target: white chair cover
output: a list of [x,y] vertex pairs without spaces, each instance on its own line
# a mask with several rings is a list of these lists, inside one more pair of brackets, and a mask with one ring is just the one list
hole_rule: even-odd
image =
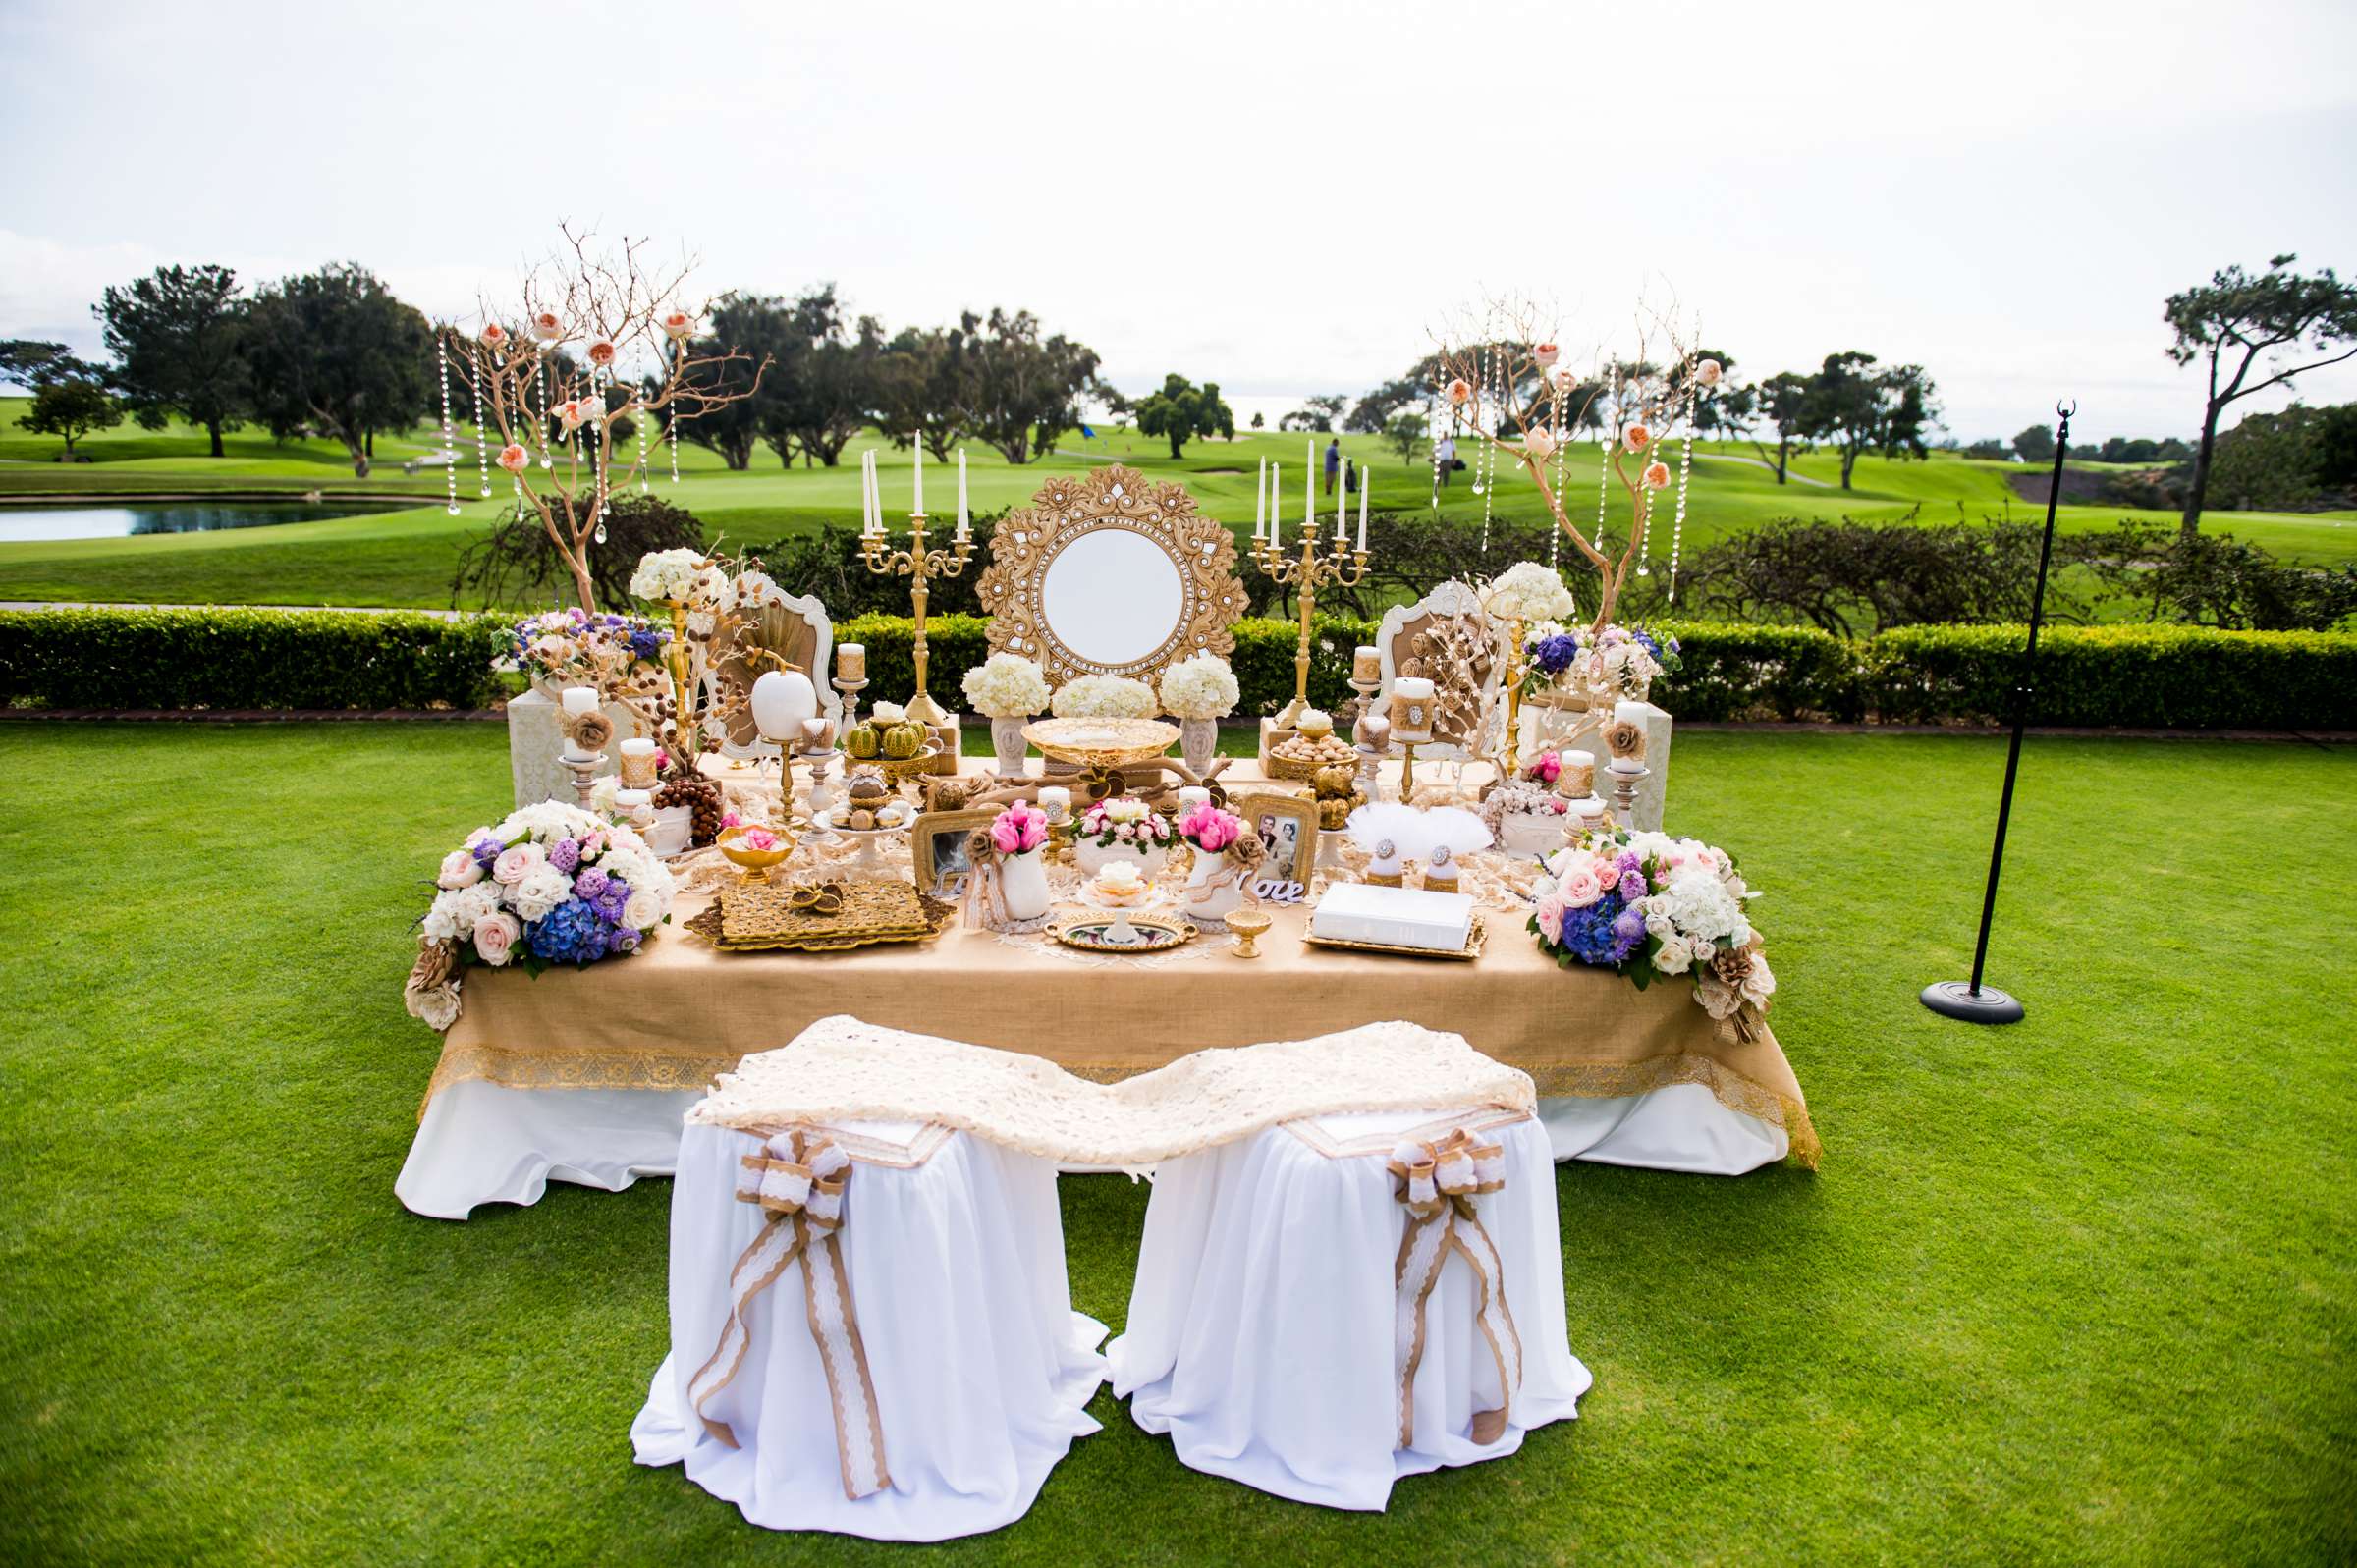
[[[1146,1432],[1170,1433],[1182,1463],[1293,1500],[1380,1511],[1397,1477],[1511,1454],[1528,1429],[1571,1416],[1592,1379],[1568,1348],[1551,1148],[1540,1124],[1513,1111],[1328,1115],[1164,1163],[1155,1180],[1125,1332],[1108,1347],[1116,1394],[1132,1394],[1132,1416]],[[1477,1320],[1477,1275],[1464,1258],[1448,1257],[1427,1304],[1424,1345],[1412,1381],[1412,1445],[1398,1447],[1400,1341],[1396,1281],[1408,1218],[1385,1157],[1409,1132],[1438,1137],[1458,1126],[1503,1146],[1504,1188],[1472,1200],[1499,1258],[1521,1367],[1502,1433],[1486,1445],[1472,1439],[1475,1414],[1501,1406],[1500,1372]]]
[[883,1434],[891,1485],[856,1500],[849,1498],[826,1373],[806,1316],[801,1262],[795,1262],[746,1307],[747,1348],[734,1377],[703,1409],[733,1432],[736,1447],[706,1430],[686,1387],[713,1353],[732,1311],[732,1267],[763,1231],[767,1211],[736,1197],[742,1158],[762,1152],[762,1138],[714,1126],[688,1125],[682,1140],[671,1231],[671,1349],[630,1431],[636,1461],[649,1466],[684,1464],[687,1477],[763,1528],[833,1531],[884,1540],[934,1541],[995,1529],[1021,1517],[1073,1437],[1099,1430],[1083,1408],[1105,1376],[1102,1325],[1070,1309],[1053,1164],[940,1128],[862,1122],[833,1131],[856,1162],[846,1184],[838,1241]]

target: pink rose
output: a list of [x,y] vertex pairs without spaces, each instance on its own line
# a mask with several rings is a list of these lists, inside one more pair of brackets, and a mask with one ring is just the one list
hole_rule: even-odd
[[695,323],[694,317],[683,310],[674,310],[664,316],[662,325],[666,334],[675,341],[685,341],[693,334]]
[[1627,450],[1631,452],[1639,452],[1644,450],[1650,445],[1652,438],[1649,428],[1641,423],[1631,423],[1625,430],[1624,439]]
[[532,318],[531,327],[534,337],[545,343],[559,341],[564,335],[563,322],[554,312],[543,311],[538,313]]
[[589,345],[586,353],[588,358],[593,364],[602,368],[611,366],[615,361],[617,354],[616,347],[609,341],[601,339]]
[[525,841],[503,850],[493,863],[492,875],[504,887],[514,887],[545,863],[545,851],[536,843]]
[[1546,342],[1534,346],[1531,351],[1533,362],[1543,369],[1556,364],[1560,352],[1558,345],[1552,342]]
[[1543,935],[1550,944],[1560,944],[1565,907],[1558,896],[1551,894],[1541,898],[1537,904],[1536,916]]
[[1595,868],[1594,873],[1597,884],[1603,890],[1609,892],[1617,886],[1619,876],[1617,865],[1611,861],[1602,861]]
[[1666,488],[1671,482],[1672,474],[1666,463],[1657,460],[1646,467],[1643,474],[1643,481],[1648,488],[1658,490]]
[[508,335],[504,327],[495,322],[485,326],[479,336],[482,343],[496,350],[504,348],[508,341]]
[[437,887],[446,890],[454,890],[470,886],[481,879],[482,873],[479,862],[465,848],[453,851],[444,858],[437,877]]
[[502,911],[480,918],[472,928],[471,937],[478,960],[490,966],[501,966],[509,961],[513,945],[521,935],[521,923],[512,914]]
[[525,448],[519,444],[509,444],[502,449],[496,460],[499,466],[512,473],[520,473],[528,463],[528,454]]
[[1557,896],[1564,908],[1583,908],[1593,905],[1602,895],[1604,889],[1598,878],[1595,867],[1591,865],[1576,866],[1559,882]]
[[1471,384],[1461,378],[1451,380],[1447,387],[1446,396],[1452,405],[1461,406],[1472,400],[1474,394]]

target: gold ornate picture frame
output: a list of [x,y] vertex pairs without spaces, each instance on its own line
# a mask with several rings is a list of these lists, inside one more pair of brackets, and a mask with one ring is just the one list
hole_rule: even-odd
[[957,885],[971,868],[965,857],[964,839],[975,828],[986,827],[999,815],[997,809],[971,809],[942,812],[920,814],[907,832],[915,887],[920,893],[934,898],[950,898],[958,890]]
[[1320,827],[1316,800],[1272,792],[1249,792],[1234,797],[1228,808],[1261,838],[1267,854],[1260,877],[1298,883],[1306,890],[1310,884]]
[[1089,674],[1119,675],[1155,684],[1167,665],[1206,650],[1226,658],[1233,649],[1233,625],[1250,604],[1236,575],[1236,549],[1228,526],[1197,513],[1192,496],[1179,484],[1153,482],[1134,469],[1113,463],[1080,476],[1054,478],[1034,494],[1032,507],[1010,514],[995,530],[991,564],[976,583],[978,596],[990,620],[988,647],[1035,660],[1053,687]]

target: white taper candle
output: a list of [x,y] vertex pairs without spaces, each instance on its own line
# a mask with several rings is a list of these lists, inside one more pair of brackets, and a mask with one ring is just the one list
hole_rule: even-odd
[[923,450],[920,437],[912,445],[912,513],[921,515],[924,512],[922,465]]
[[966,457],[965,450],[960,446],[959,453],[959,471],[957,528],[957,537],[961,540],[969,537],[969,518]]

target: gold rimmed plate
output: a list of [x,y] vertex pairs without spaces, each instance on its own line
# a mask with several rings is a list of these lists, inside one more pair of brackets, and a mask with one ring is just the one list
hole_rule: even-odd
[[[1117,955],[1134,955],[1173,950],[1199,935],[1194,923],[1174,917],[1096,913],[1065,920],[1051,927],[1051,935],[1061,944],[1087,951]],[[1112,941],[1112,933],[1124,925],[1133,935],[1133,940],[1123,942]]]

